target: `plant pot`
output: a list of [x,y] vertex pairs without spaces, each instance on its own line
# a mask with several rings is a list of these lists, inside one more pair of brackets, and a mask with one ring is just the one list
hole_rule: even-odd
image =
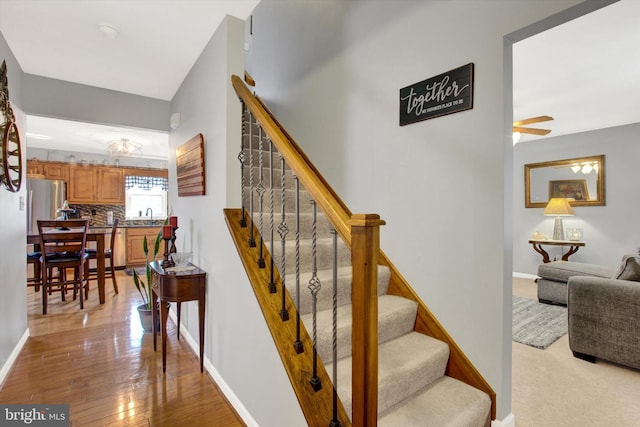
[[[152,314],[152,310],[148,309],[146,304],[139,305],[137,308],[143,330],[150,333],[153,331]],[[158,312],[158,319],[156,327],[156,331],[160,332],[160,317]]]

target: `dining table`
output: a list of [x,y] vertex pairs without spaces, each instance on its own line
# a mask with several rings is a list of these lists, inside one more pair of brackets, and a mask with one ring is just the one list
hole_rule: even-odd
[[[86,240],[96,242],[96,264],[98,288],[99,300],[100,305],[105,303],[105,237],[104,230],[98,230],[88,230],[86,236]],[[38,251],[40,244],[40,238],[39,234],[27,234],[27,244],[30,244],[34,245],[34,251]]]

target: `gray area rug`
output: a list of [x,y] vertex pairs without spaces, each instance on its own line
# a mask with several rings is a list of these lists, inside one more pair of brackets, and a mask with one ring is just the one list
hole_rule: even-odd
[[513,309],[512,330],[513,340],[517,342],[541,349],[545,349],[561,337],[567,333],[567,311],[566,307],[544,304],[529,299],[513,296]]

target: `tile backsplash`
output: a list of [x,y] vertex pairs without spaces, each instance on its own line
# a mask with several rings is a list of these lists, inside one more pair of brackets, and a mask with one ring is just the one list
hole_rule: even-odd
[[121,224],[125,221],[125,206],[119,205],[94,205],[74,204],[69,206],[76,210],[75,217],[80,218],[85,217],[90,218],[91,222],[90,223],[91,226],[107,226],[107,212],[112,211],[114,219],[118,218]]

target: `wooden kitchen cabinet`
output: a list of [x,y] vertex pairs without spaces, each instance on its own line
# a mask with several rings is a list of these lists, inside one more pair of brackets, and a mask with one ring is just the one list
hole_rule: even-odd
[[98,168],[97,193],[97,198],[100,204],[112,204],[116,205],[125,203],[125,193],[124,172],[122,169],[114,168],[103,168]]
[[100,204],[121,205],[125,204],[124,173],[123,169],[104,167],[100,166],[96,167],[86,166],[72,166],[69,171],[68,192],[68,197],[69,203],[82,204]]
[[[156,237],[161,230],[160,226],[154,227],[130,227],[126,229],[126,261],[127,267],[145,265],[147,260],[143,248],[143,241],[145,236],[147,237],[149,256],[149,261],[152,260],[154,245]],[[164,249],[164,241],[161,241],[158,256],[162,256]]]
[[46,179],[61,180],[68,181],[69,177],[69,166],[67,163],[59,162],[51,162],[35,160],[27,160],[27,174],[34,175],[42,175]]
[[27,174],[30,175],[43,175],[43,163],[39,161],[35,160],[28,160],[27,163]]
[[43,173],[47,179],[52,179],[63,180],[68,181],[69,177],[69,168],[68,164],[60,163],[47,162],[43,164]]

